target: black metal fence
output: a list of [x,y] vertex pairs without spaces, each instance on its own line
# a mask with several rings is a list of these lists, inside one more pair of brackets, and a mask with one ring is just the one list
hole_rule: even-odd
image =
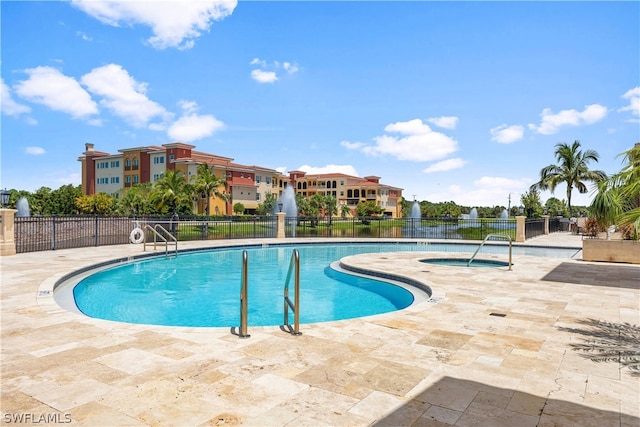
[[529,239],[535,237],[543,235],[545,231],[544,228],[544,223],[545,223],[544,219],[527,219],[525,222],[525,239]]
[[[15,217],[15,233],[16,249],[17,253],[107,245],[125,244],[130,242],[130,236],[134,228],[142,227],[148,242],[154,238],[145,226],[161,226],[176,236],[179,241],[200,240],[235,239],[245,238],[254,239],[276,237],[277,218],[273,216],[194,217],[166,218],[149,218],[86,216],[54,216],[50,217]],[[297,217],[285,219],[285,235],[289,237],[408,238],[482,240],[489,234],[507,234],[515,241],[516,223],[514,219],[401,218],[358,218]]]

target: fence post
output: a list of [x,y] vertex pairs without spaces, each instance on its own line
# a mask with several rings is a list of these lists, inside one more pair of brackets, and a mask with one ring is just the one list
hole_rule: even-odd
[[549,227],[549,215],[543,215],[544,223],[544,235],[546,235],[550,234]]
[[95,240],[94,244],[97,248],[98,244],[98,232],[99,228],[98,217],[97,215],[94,215],[95,225]]
[[51,240],[52,238],[51,245],[51,249],[54,250],[56,249],[56,216],[55,214],[51,216],[52,222],[52,227]]
[[0,256],[12,255],[16,255],[15,230],[14,232],[15,213],[18,211],[14,209],[8,209],[2,208],[0,211]]
[[525,242],[526,238],[525,229],[525,221],[527,217],[522,215],[520,216],[516,216],[516,237],[515,241],[518,242]]

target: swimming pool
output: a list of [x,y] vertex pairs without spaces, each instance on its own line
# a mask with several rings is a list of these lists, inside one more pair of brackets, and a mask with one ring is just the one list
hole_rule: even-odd
[[[101,270],[82,279],[73,288],[73,298],[78,310],[91,317],[133,323],[179,326],[202,326],[233,327],[239,325],[239,300],[242,251],[247,250],[249,262],[249,309],[248,320],[249,326],[274,326],[283,324],[283,289],[292,252],[295,247],[300,252],[301,270],[300,315],[301,323],[311,323],[346,319],[383,313],[408,307],[414,300],[414,294],[402,286],[368,278],[364,278],[333,270],[328,265],[343,257],[362,253],[407,251],[436,252],[471,252],[477,249],[477,244],[427,243],[377,243],[352,244],[322,243],[287,245],[266,245],[185,252],[174,258],[157,257],[130,262]],[[483,253],[507,253],[507,247],[503,245],[484,245]],[[555,256],[572,257],[576,249],[553,250]],[[532,255],[533,247],[514,247],[514,253]],[[537,253],[549,256],[549,251],[541,252]]]

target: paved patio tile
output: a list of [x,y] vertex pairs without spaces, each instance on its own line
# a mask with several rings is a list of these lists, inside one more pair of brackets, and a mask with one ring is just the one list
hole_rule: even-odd
[[[640,309],[640,266],[584,262],[579,259],[562,259],[524,256],[516,257],[513,272],[502,268],[468,269],[420,264],[419,259],[437,254],[422,253],[368,254],[343,259],[351,266],[376,272],[391,272],[423,282],[433,289],[431,298],[400,311],[360,319],[302,325],[303,336],[293,337],[274,327],[249,328],[250,338],[240,339],[227,328],[186,328],[128,324],[92,319],[61,309],[47,293],[61,276],[97,262],[139,254],[142,249],[138,244],[32,253],[0,258],[1,298],[1,382],[2,425],[14,424],[13,419],[42,416],[69,418],[71,425],[94,426],[200,426],[223,425],[275,426],[529,426],[640,426],[640,379],[623,360],[598,359],[587,349],[603,349],[618,339],[622,325],[628,322],[630,339],[638,340]],[[580,236],[558,233],[526,242],[546,246],[580,246]],[[183,248],[255,243],[251,241],[185,242]],[[318,241],[311,239],[289,240],[285,243]],[[264,243],[283,243],[269,238]]]

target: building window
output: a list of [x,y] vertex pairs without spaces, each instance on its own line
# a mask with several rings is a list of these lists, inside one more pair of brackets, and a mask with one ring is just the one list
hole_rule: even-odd
[[244,178],[244,173],[241,173],[241,176],[239,177]]
[[170,162],[174,160],[175,158],[175,157],[172,153],[169,157]]
[[271,177],[267,176],[265,180],[265,181],[267,185],[270,184],[271,184]]
[[255,182],[259,184],[260,182],[261,184],[261,176],[256,175],[255,178]]
[[134,175],[133,178],[133,180],[134,184],[139,182],[139,178],[138,175]]
[[154,164],[163,164],[164,162],[164,156],[156,156],[158,157],[154,157]]
[[131,176],[127,175],[125,178],[125,182],[128,184],[132,183],[131,182]]
[[340,181],[340,185],[343,186],[344,186],[344,181]]
[[261,200],[261,196],[260,193],[256,193],[256,201],[260,201]]

